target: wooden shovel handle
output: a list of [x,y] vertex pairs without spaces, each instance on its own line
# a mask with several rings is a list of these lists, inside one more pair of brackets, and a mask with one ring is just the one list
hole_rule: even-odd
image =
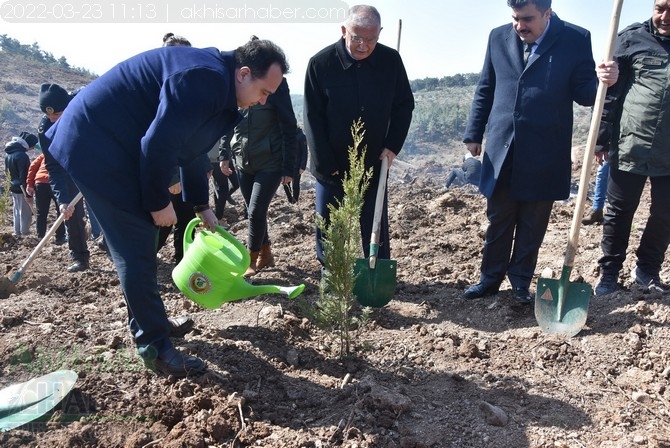
[[[29,267],[45,245],[48,243],[58,228],[63,222],[65,219],[63,213],[60,213],[57,219],[49,230],[41,240],[11,279],[12,283],[16,284],[20,279],[23,274]],[[68,204],[68,207],[74,207],[82,197],[82,193],[78,192],[74,199]]]
[[[584,156],[575,210],[571,224],[569,240],[566,248],[564,266],[574,267],[574,261],[578,245],[579,235],[581,224],[581,218],[584,212],[585,204],[596,142],[607,91],[607,86],[604,82],[600,81],[598,87],[589,130]],[[612,60],[623,0],[615,0],[611,18],[608,39],[605,56],[606,61]]]
[[375,269],[376,261],[378,254],[378,249],[380,236],[379,233],[383,208],[384,199],[386,191],[386,187],[388,172],[388,158],[384,157],[381,162],[378,189],[377,187],[373,223],[370,242],[370,268]]

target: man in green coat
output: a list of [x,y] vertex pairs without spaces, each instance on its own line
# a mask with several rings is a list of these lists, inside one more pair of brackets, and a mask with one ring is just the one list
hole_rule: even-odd
[[603,256],[599,261],[601,276],[595,290],[597,295],[611,294],[618,289],[618,277],[626,256],[632,223],[648,178],[651,184],[651,199],[650,214],[641,237],[640,244],[636,251],[637,265],[631,274],[632,281],[653,291],[666,292],[666,287],[660,282],[660,272],[666,251],[670,243],[670,126],[670,97],[667,93],[670,83],[670,0],[655,0],[653,14],[650,20],[629,26],[619,34],[615,54],[620,70],[619,82],[609,89],[598,140],[597,157],[599,161],[606,159],[610,164],[610,175],[607,192],[609,206],[604,217],[602,244]]

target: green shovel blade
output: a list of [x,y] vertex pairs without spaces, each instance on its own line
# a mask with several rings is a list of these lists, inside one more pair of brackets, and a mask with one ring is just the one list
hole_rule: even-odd
[[53,409],[73,388],[78,376],[75,372],[68,370],[61,370],[21,383],[15,384],[0,390],[0,431],[8,431],[35,420]]
[[570,337],[574,336],[580,332],[586,323],[592,289],[589,284],[577,282],[569,282],[564,276],[559,280],[555,279],[539,278],[537,284],[535,304],[535,316],[539,325],[547,334],[560,334]]
[[383,307],[391,301],[395,293],[396,285],[397,261],[385,259],[377,259],[375,268],[371,269],[369,259],[357,259],[354,266],[354,272],[356,276],[353,293],[361,305],[377,308]]

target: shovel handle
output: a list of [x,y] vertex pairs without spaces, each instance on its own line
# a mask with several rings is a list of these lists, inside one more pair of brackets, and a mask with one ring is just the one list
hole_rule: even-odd
[[387,178],[388,174],[388,158],[384,157],[381,162],[379,181],[376,196],[373,223],[370,244],[370,268],[374,269],[376,265],[376,260],[378,256],[378,250],[379,246],[381,219],[383,211],[383,204],[386,191]]
[[[15,273],[10,281],[14,284],[18,283],[23,274],[29,267],[45,245],[48,243],[58,228],[63,222],[65,219],[65,215],[61,212],[57,219],[49,230],[21,266]],[[82,197],[82,193],[80,191],[68,205],[68,208],[74,207]]]
[[[579,235],[581,224],[581,218],[584,212],[586,198],[588,191],[588,186],[597,137],[607,92],[607,86],[604,82],[599,81],[596,97],[589,129],[580,179],[579,188],[575,206],[575,211],[572,220],[569,239],[565,254],[564,266],[574,267],[574,261],[578,245]],[[614,0],[614,1],[605,56],[605,61],[611,60],[613,56],[615,43],[623,1],[624,0]]]

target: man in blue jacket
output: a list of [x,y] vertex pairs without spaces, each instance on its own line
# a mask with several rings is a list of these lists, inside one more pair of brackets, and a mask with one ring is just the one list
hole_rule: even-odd
[[[177,222],[168,189],[175,167],[180,166],[183,200],[192,203],[208,229],[214,230],[218,220],[208,206],[207,152],[222,135],[230,131],[240,120],[238,109],[264,103],[278,87],[289,67],[281,49],[268,40],[255,40],[229,52],[222,52],[214,48],[200,49],[182,46],[165,47],[147,51],[122,62],[94,81],[75,97],[50,132],[55,129],[50,150],[60,169],[50,171],[56,190],[65,171],[72,177],[99,220],[119,277],[128,308],[129,326],[141,357],[149,368],[166,375],[184,376],[205,371],[205,363],[196,357],[184,355],[175,349],[168,337],[170,328],[164,305],[158,291],[156,254],[157,226],[172,226]],[[71,211],[64,209],[66,219]]]
[[[474,157],[481,154],[485,128],[487,138],[479,190],[487,197],[487,216],[489,221],[483,253],[480,281],[466,290],[463,297],[470,299],[497,293],[506,274],[513,288],[516,302],[532,304],[534,297],[528,290],[534,274],[539,250],[548,224],[553,201],[568,198],[571,174],[571,151],[573,116],[573,102],[586,106],[594,105],[598,81],[591,48],[590,34],[587,30],[561,20],[551,9],[551,0],[508,0],[507,4],[512,10],[512,23],[494,29],[490,34],[484,65],[475,94],[464,138],[467,148]],[[598,77],[610,85],[616,82],[617,72],[616,64],[609,62],[598,67]]]

